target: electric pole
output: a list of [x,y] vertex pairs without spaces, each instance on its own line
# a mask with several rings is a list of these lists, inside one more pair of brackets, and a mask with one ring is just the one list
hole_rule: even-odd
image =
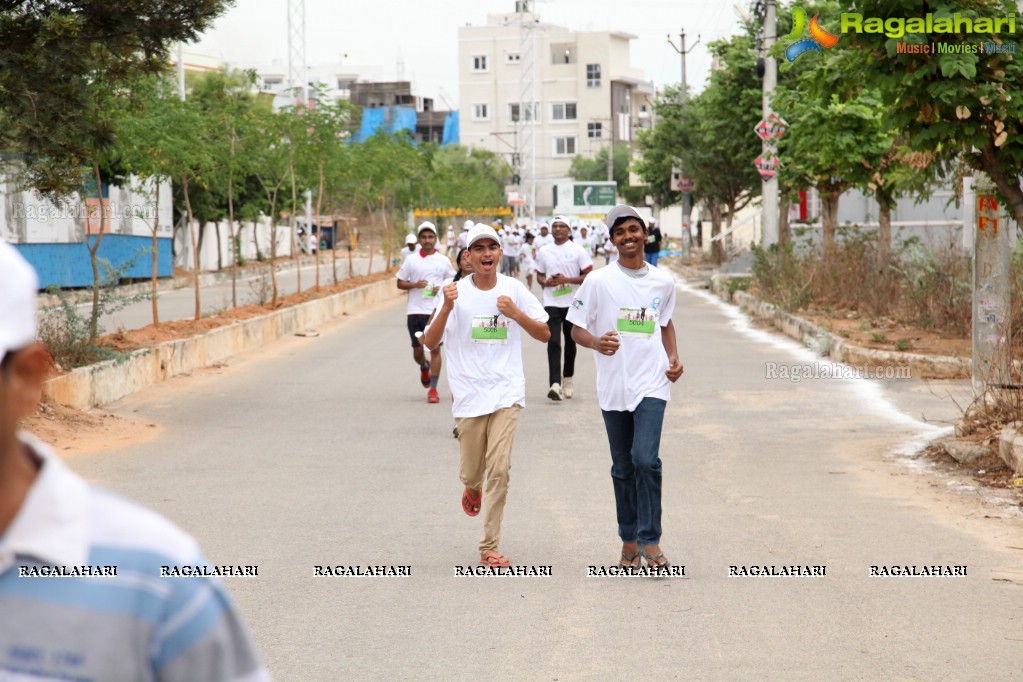
[[[672,42],[670,34],[667,41],[680,56],[681,70],[679,100],[679,115],[681,116],[686,102],[687,94],[686,71],[686,54],[694,48],[700,41],[699,35],[697,41],[687,50],[685,42],[685,29],[680,29],[680,43],[678,47]],[[684,258],[688,258],[690,254],[691,243],[690,222],[690,215],[691,211],[689,191],[685,189],[681,193],[682,231],[682,250]],[[678,162],[684,179],[686,173],[680,158]]]

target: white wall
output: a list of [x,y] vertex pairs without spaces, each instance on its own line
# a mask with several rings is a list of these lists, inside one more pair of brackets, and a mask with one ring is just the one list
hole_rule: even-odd
[[[0,238],[12,243],[75,243],[84,241],[87,228],[86,220],[88,216],[86,204],[75,194],[63,203],[53,203],[33,191],[17,191],[15,182],[8,180],[0,184],[3,195],[3,209],[0,213]],[[128,187],[111,186],[105,205],[107,232],[126,235],[152,236],[155,193],[152,183],[141,184],[133,177]],[[159,188],[159,217],[157,237],[171,237],[173,215],[171,184],[165,181]],[[89,220],[98,228],[99,214]]]
[[[258,240],[260,251],[264,258],[270,258],[270,220],[264,217],[254,225],[251,221],[246,221],[240,231],[240,253],[246,262],[256,260],[256,249],[253,239],[254,232]],[[214,223],[208,223],[204,229],[203,240],[199,250],[201,271],[217,271],[217,231]],[[191,271],[194,263],[188,230],[183,226],[174,234],[175,267]],[[277,244],[276,254],[278,257],[291,255],[291,228],[287,225],[278,225],[276,230]],[[220,242],[223,267],[232,265],[229,224],[225,221],[220,224]],[[197,224],[192,226],[198,241],[199,229]]]

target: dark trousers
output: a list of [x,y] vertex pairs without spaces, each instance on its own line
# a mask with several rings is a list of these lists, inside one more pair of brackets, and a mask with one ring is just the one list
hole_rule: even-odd
[[[574,368],[577,349],[577,345],[570,335],[574,325],[567,320],[568,308],[545,306],[545,310],[549,316],[547,324],[552,334],[547,344],[547,351],[549,370],[549,384],[561,383],[563,377],[574,377]],[[563,372],[561,362],[562,334],[564,338],[564,367]]]
[[624,543],[637,542],[643,546],[659,544],[661,533],[661,513],[662,463],[659,457],[659,446],[666,401],[646,396],[633,411],[602,411],[609,442],[612,460],[611,474],[614,488],[619,535]]

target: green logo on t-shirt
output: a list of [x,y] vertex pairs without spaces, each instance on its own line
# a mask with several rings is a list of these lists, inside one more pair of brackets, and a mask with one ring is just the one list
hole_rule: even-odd
[[559,297],[571,294],[573,291],[572,285],[568,284],[565,284],[553,289],[553,294],[555,297]]

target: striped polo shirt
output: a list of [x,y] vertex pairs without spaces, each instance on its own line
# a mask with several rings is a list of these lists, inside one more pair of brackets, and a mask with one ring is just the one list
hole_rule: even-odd
[[18,514],[0,538],[0,682],[61,680],[66,681],[260,681],[269,679],[246,630],[220,581],[209,577],[161,577],[161,566],[207,565],[195,540],[158,514],[86,483],[41,443],[23,433],[20,439],[36,456],[41,468]]

